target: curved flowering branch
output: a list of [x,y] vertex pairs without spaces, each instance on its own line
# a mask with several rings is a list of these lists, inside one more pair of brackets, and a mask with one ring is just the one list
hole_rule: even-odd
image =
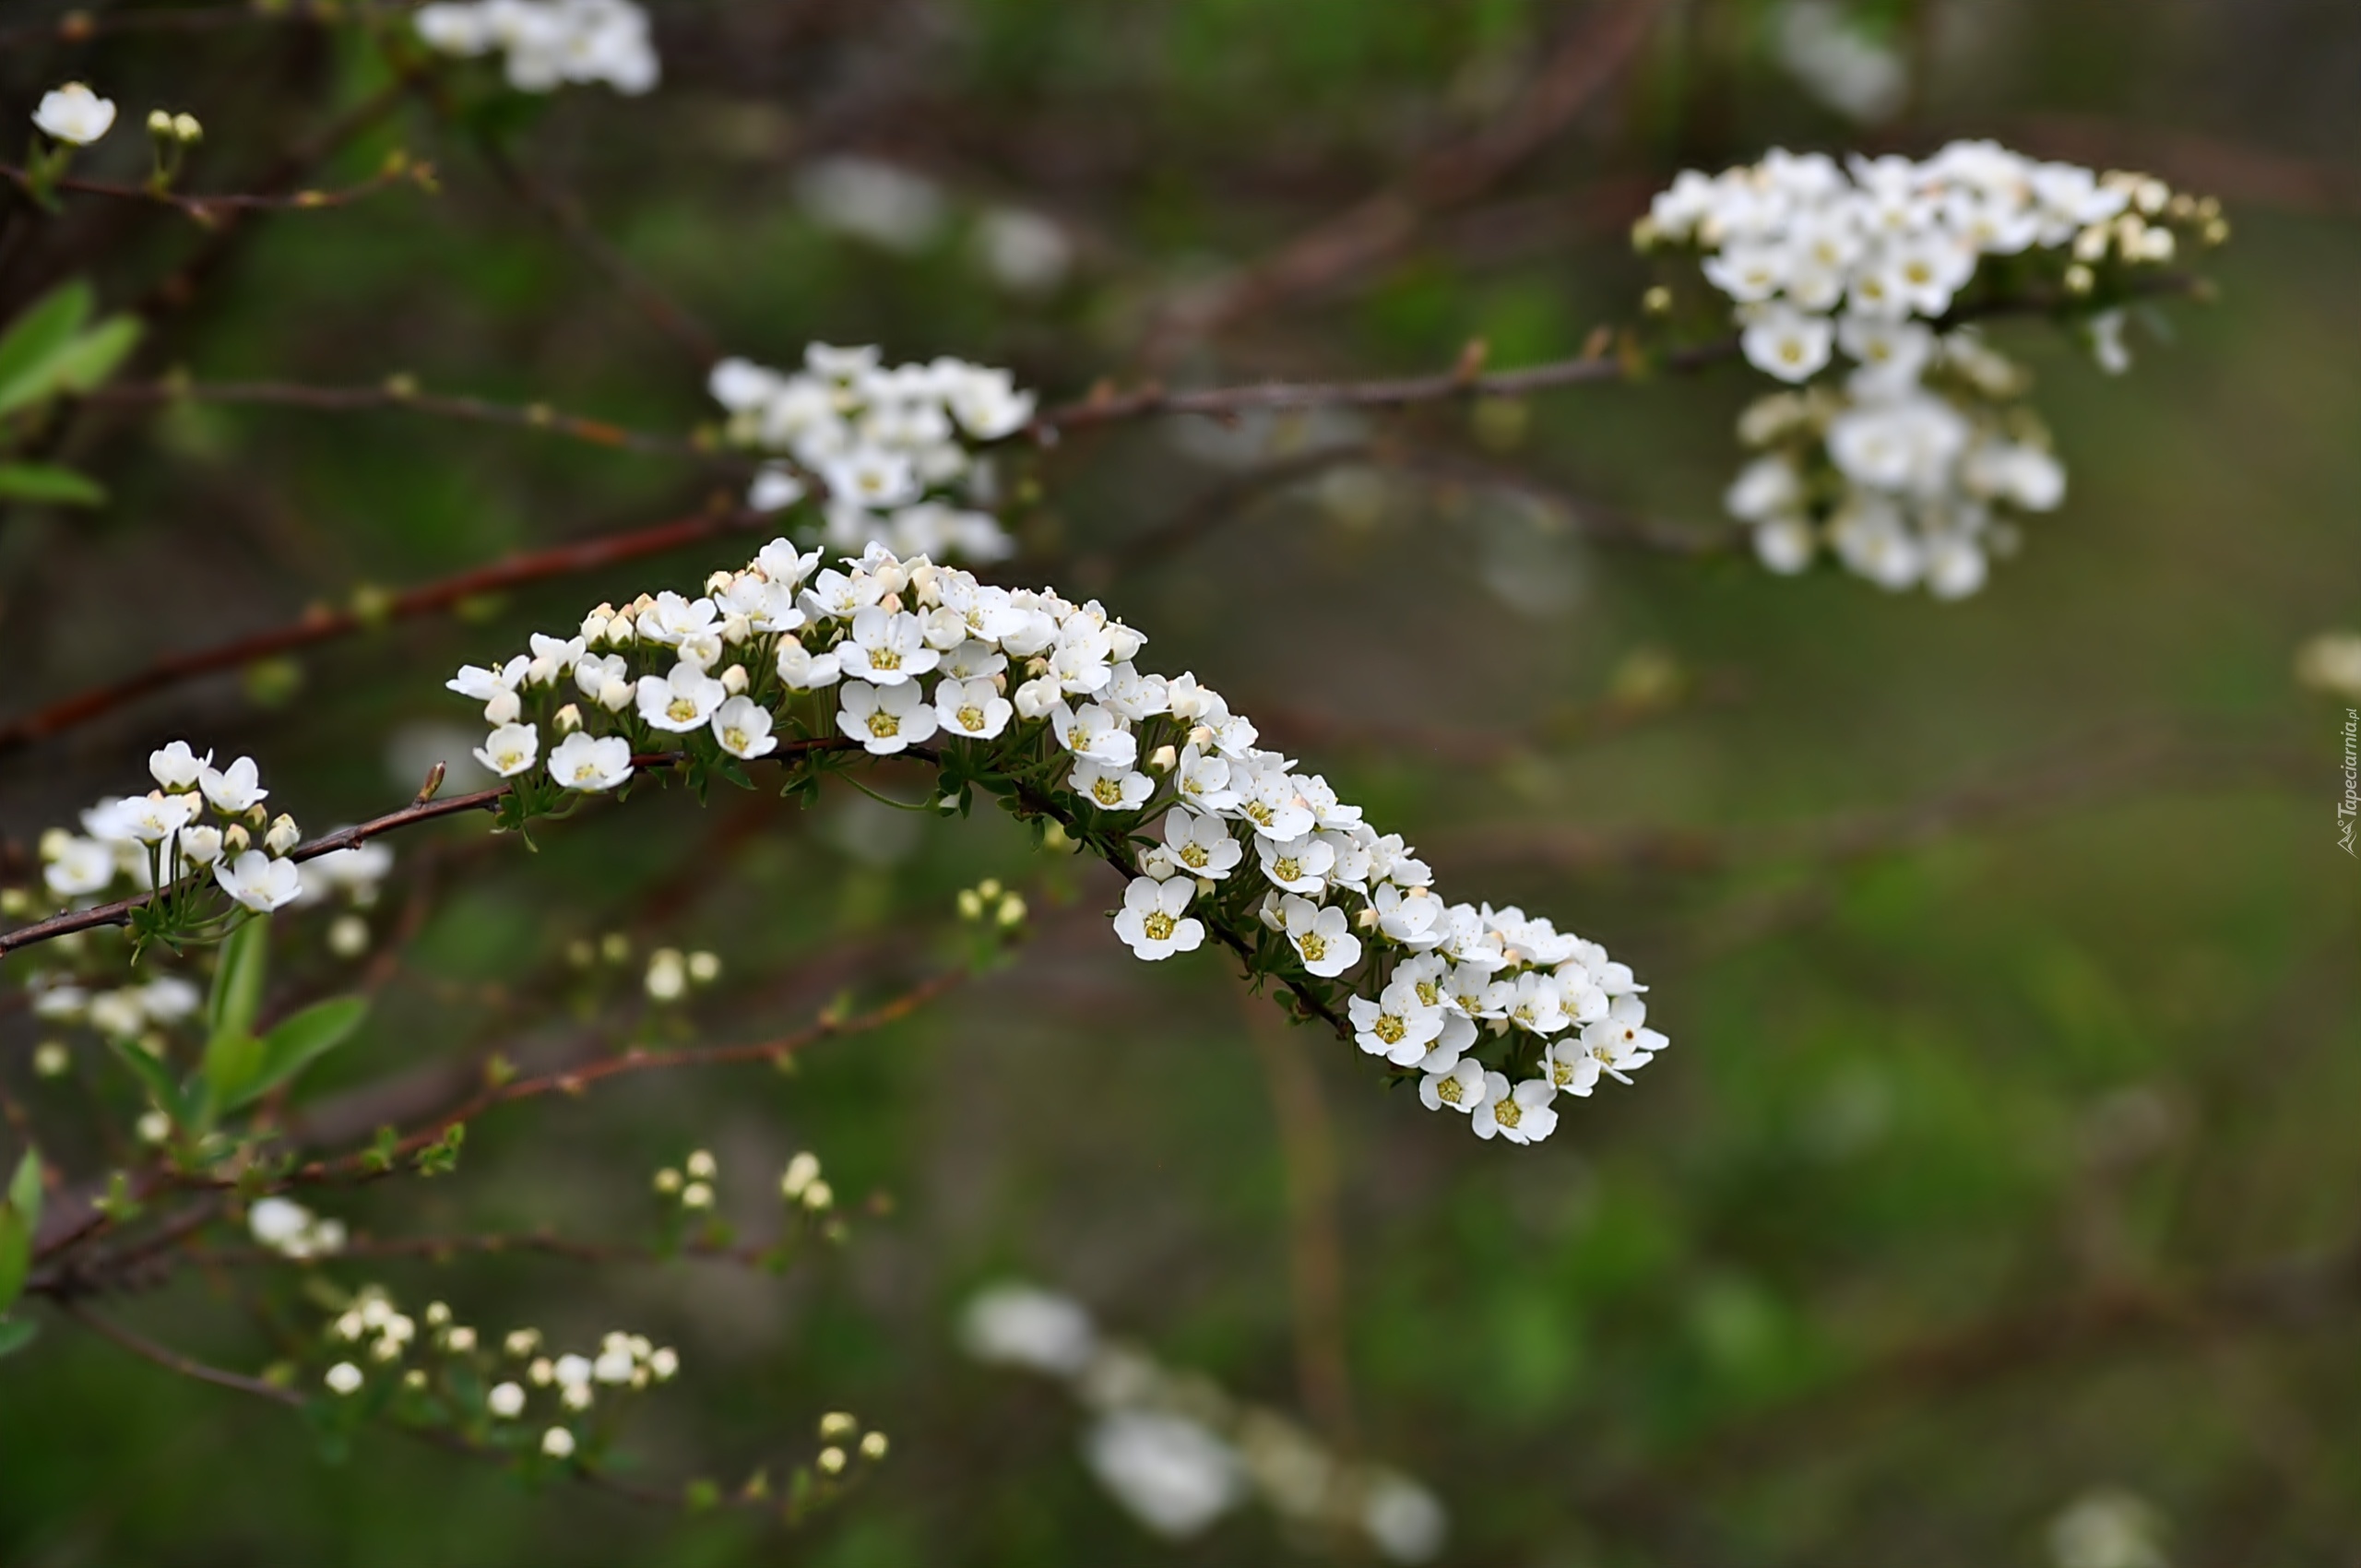
[[534,635],[530,651],[491,668],[465,667],[449,684],[494,726],[477,755],[513,782],[501,816],[513,826],[633,782],[639,757],[657,747],[679,748],[676,772],[701,790],[716,780],[745,785],[744,764],[784,756],[790,791],[808,795],[856,754],[918,759],[936,769],[933,807],[966,814],[980,792],[1051,839],[1080,842],[1128,880],[1114,931],[1139,956],[1157,961],[1214,942],[1230,950],[1255,983],[1276,982],[1299,1017],[1316,1018],[1419,1086],[1425,1104],[1471,1111],[1478,1135],[1534,1142],[1555,1127],[1557,1094],[1588,1095],[1602,1075],[1621,1078],[1660,1050],[1630,971],[1596,946],[1516,909],[1445,903],[1431,891],[1432,873],[1398,835],[1380,835],[1322,778],[1256,745],[1255,726],[1192,676],[1154,676],[1133,661],[1146,639],[1094,603],[1075,605],[1050,590],[1009,592],[920,557],[905,562],[877,544],[837,572],[779,539],[740,573],[716,572],[698,599],[669,592],[593,609],[572,636]]

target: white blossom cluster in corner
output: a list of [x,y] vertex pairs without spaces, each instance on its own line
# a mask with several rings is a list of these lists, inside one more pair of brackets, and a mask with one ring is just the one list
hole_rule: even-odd
[[2111,373],[2126,368],[2124,300],[2190,247],[2227,238],[2217,204],[2178,193],[2152,177],[2031,160],[1987,141],[1960,141],[1925,160],[1773,152],[1761,163],[1712,176],[1687,171],[1655,198],[1635,234],[1641,248],[1697,255],[1706,281],[1733,303],[1744,355],[1755,367],[1806,392],[1766,397],[1744,416],[1742,435],[1762,453],[1729,490],[1727,509],[1751,528],[1759,556],[1777,572],[1802,571],[1823,548],[1850,570],[1892,590],[1922,586],[1940,598],[1964,598],[1983,587],[1990,557],[2014,547],[2013,517],[2057,507],[2066,481],[2042,424],[2022,402],[2030,377],[1957,317],[1962,308],[2012,301],[2065,304],[2080,313],[2101,365]]
[[1257,1496],[1291,1526],[1358,1538],[1387,1562],[1416,1564],[1434,1558],[1444,1543],[1448,1521],[1441,1503],[1420,1484],[1393,1470],[1342,1455],[1276,1411],[1235,1400],[1203,1378],[1174,1373],[1138,1348],[1102,1338],[1086,1310],[1069,1298],[1026,1285],[1005,1284],[985,1289],[967,1302],[959,1326],[963,1346],[977,1360],[1036,1372],[1058,1379],[1094,1416],[1082,1443],[1086,1462],[1104,1488],[1149,1530],[1172,1538],[1194,1538],[1251,1496]]
[[709,390],[730,413],[728,434],[734,444],[792,459],[765,465],[749,491],[748,505],[765,512],[791,505],[808,493],[803,476],[816,476],[825,487],[824,542],[855,552],[876,540],[900,555],[989,562],[1013,554],[1014,543],[989,510],[994,497],[991,468],[970,450],[970,444],[1000,440],[1025,427],[1035,409],[1034,395],[1017,389],[1009,372],[949,358],[887,367],[874,347],[839,348],[815,343],[806,347],[804,369],[788,374],[737,358],[722,361],[710,373]]
[[52,828],[38,841],[43,885],[51,895],[71,902],[174,885],[188,877],[209,875],[221,890],[248,909],[264,914],[298,901],[316,902],[342,893],[362,909],[371,904],[393,861],[390,848],[374,842],[314,857],[300,867],[289,857],[303,838],[291,814],[270,815],[256,764],[247,756],[216,769],[211,751],[199,755],[185,741],[176,740],[149,754],[149,772],[157,787],[144,795],[105,798],[80,814],[81,833]]
[[1077,606],[1048,589],[1011,591],[878,545],[832,569],[778,539],[741,572],[716,572],[696,599],[670,592],[599,607],[569,636],[540,635],[504,665],[463,668],[447,686],[482,707],[492,730],[477,756],[517,786],[528,811],[624,784],[646,756],[725,777],[746,762],[822,747],[922,760],[942,770],[945,790],[986,790],[1023,814],[1049,817],[1132,876],[1114,929],[1140,957],[1157,961],[1217,938],[1258,973],[1276,977],[1418,1087],[1425,1106],[1467,1113],[1477,1136],[1537,1143],[1555,1129],[1559,1095],[1589,1096],[1602,1076],[1623,1081],[1661,1050],[1631,970],[1598,946],[1514,909],[1443,902],[1429,868],[1398,835],[1380,834],[1322,778],[1256,744],[1256,727],[1192,675],[1152,675],[1134,663],[1145,638],[1092,601]]
[[285,858],[302,840],[291,815],[268,816],[256,765],[247,756],[217,770],[210,751],[199,757],[184,740],[151,753],[148,769],[159,787],[145,795],[105,799],[81,814],[82,835],[53,828],[39,841],[44,884],[52,894],[69,899],[103,894],[120,880],[135,889],[171,885],[187,874],[208,871],[223,891],[247,909],[265,913],[294,901],[303,889],[297,865]]
[[520,91],[547,92],[567,83],[603,83],[626,95],[645,94],[658,84],[660,65],[650,38],[647,14],[635,0],[475,0],[475,4],[445,2],[422,6],[411,19],[421,41],[440,53],[466,58],[502,53],[507,82]]

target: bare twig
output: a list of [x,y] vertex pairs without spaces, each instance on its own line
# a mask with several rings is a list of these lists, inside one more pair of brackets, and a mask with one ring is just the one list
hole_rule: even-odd
[[323,411],[392,410],[539,431],[611,449],[696,458],[737,465],[739,460],[691,438],[632,430],[609,422],[557,411],[544,404],[509,405],[469,396],[426,393],[398,378],[377,386],[329,386],[268,382],[197,382],[175,379],[105,386],[83,396],[83,402],[100,406],[167,404],[181,401],[271,405]]
[[1264,1007],[1247,997],[1248,1028],[1269,1093],[1285,1170],[1288,1209],[1288,1252],[1293,1300],[1299,1382],[1308,1414],[1330,1441],[1349,1451],[1357,1443],[1349,1371],[1347,1358],[1343,1253],[1336,1215],[1337,1195],[1334,1139],[1316,1075],[1302,1054],[1301,1041]]
[[315,610],[293,624],[157,661],[129,677],[64,698],[16,719],[0,722],[0,755],[61,732],[148,695],[200,676],[245,666],[256,660],[340,638],[384,624],[440,612],[479,596],[664,552],[763,525],[768,515],[741,510],[710,510],[644,529],[534,552],[419,586],[373,604],[337,611]]
[[[224,194],[185,193],[147,184],[130,185],[65,177],[55,181],[53,188],[74,193],[142,202],[172,208],[208,228],[221,221],[225,215],[248,211],[328,208],[348,205],[397,184],[417,184],[431,189],[432,167],[395,160],[376,176],[354,185],[333,190],[304,189],[283,193]],[[35,187],[31,175],[19,166],[0,163],[0,176],[29,191]]]
[[1662,0],[1612,0],[1568,33],[1523,94],[1483,132],[1422,159],[1400,185],[1379,193],[1303,233],[1264,260],[1173,307],[1153,336],[1145,356],[1150,363],[1163,363],[1184,338],[1206,335],[1290,299],[1331,287],[1341,278],[1364,271],[1402,251],[1432,215],[1473,200],[1522,166],[1562,131],[1624,69],[1647,34]]

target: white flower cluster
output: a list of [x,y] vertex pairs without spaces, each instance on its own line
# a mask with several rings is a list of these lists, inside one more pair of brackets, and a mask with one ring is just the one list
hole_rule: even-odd
[[546,93],[566,83],[604,83],[627,95],[644,94],[658,84],[660,65],[650,38],[647,14],[633,0],[477,0],[473,3],[435,3],[420,7],[412,20],[421,39],[440,53],[469,58],[502,51],[507,81],[517,90]]
[[1057,1378],[1095,1415],[1083,1442],[1085,1461],[1106,1490],[1150,1530],[1176,1539],[1195,1536],[1254,1494],[1290,1526],[1358,1537],[1389,1562],[1415,1563],[1431,1560],[1443,1546],[1448,1520],[1432,1493],[1398,1472],[1339,1455],[1301,1427],[1275,1411],[1237,1401],[1203,1378],[1174,1373],[1135,1348],[1102,1339],[1086,1309],[1068,1298],[1030,1286],[1009,1284],[990,1288],[968,1301],[959,1327],[963,1345],[979,1361],[1024,1368]]
[[620,1331],[605,1334],[596,1353],[546,1354],[540,1331],[524,1327],[506,1334],[496,1350],[441,1301],[431,1302],[421,1313],[426,1336],[421,1341],[419,1321],[397,1310],[384,1289],[373,1286],[362,1289],[327,1326],[330,1345],[352,1348],[352,1359],[337,1360],[322,1376],[326,1387],[341,1397],[360,1394],[377,1374],[407,1392],[422,1393],[442,1383],[441,1393],[465,1408],[480,1401],[483,1413],[500,1423],[522,1420],[537,1397],[558,1408],[539,1418],[552,1421],[539,1442],[540,1452],[552,1458],[567,1459],[576,1451],[576,1420],[595,1406],[601,1393],[640,1392],[675,1377],[681,1364],[674,1349],[656,1346],[645,1336]]
[[764,466],[748,493],[749,506],[774,511],[803,499],[807,488],[796,470],[819,477],[826,488],[825,543],[848,551],[880,540],[897,554],[990,562],[1013,554],[1014,544],[991,513],[973,508],[991,504],[992,470],[971,452],[968,444],[1001,440],[1025,426],[1035,410],[1034,395],[1017,389],[1009,372],[952,359],[885,367],[875,347],[837,348],[815,343],[806,347],[804,369],[789,374],[734,357],[714,366],[708,390],[730,412],[729,434],[733,443],[793,459]]
[[2347,698],[2361,699],[2361,632],[2333,631],[2316,634],[2298,647],[2295,661],[2295,674],[2299,684],[2313,690]]
[[178,975],[160,975],[137,985],[92,992],[60,974],[42,973],[28,978],[31,1009],[36,1016],[51,1022],[84,1022],[105,1038],[127,1041],[141,1040],[150,1029],[169,1028],[194,1016],[203,998],[196,984]]
[[316,857],[300,867],[287,856],[303,841],[300,828],[287,813],[271,817],[263,804],[268,796],[253,758],[243,756],[217,770],[211,751],[198,756],[185,741],[176,740],[149,754],[149,771],[158,787],[143,796],[104,798],[80,815],[81,834],[53,828],[39,842],[43,881],[50,894],[69,900],[96,897],[124,884],[135,892],[208,871],[221,890],[248,909],[266,913],[300,900],[312,903],[340,893],[362,908],[374,901],[377,886],[392,865],[391,849],[374,842]]
[[[779,539],[740,573],[716,572],[696,600],[669,592],[593,611],[572,637],[534,635],[530,651],[495,669],[464,667],[447,686],[483,705],[493,730],[478,756],[532,794],[603,791],[627,780],[642,753],[723,769],[777,752],[782,738],[934,762],[1100,844],[1133,877],[1113,925],[1134,954],[1152,961],[1200,947],[1213,927],[1254,967],[1321,995],[1335,981],[1348,993],[1347,1025],[1363,1051],[1419,1077],[1423,1103],[1468,1114],[1478,1136],[1530,1144],[1551,1134],[1560,1093],[1589,1096],[1602,1075],[1624,1081],[1667,1043],[1646,1022],[1633,973],[1598,946],[1514,909],[1446,903],[1432,891],[1432,873],[1398,835],[1381,835],[1322,778],[1256,744],[1256,727],[1193,677],[1148,674],[1133,662],[1145,639],[1093,601],[1077,606],[1048,589],[1011,591],[876,545],[836,571]],[[543,721],[563,736],[535,778]],[[1131,840],[1161,818],[1161,843],[1134,856]]]
[[341,1252],[347,1241],[347,1229],[341,1220],[324,1218],[292,1199],[267,1195],[254,1202],[248,1212],[249,1228],[256,1243],[291,1260],[303,1261]]
[[2218,208],[2148,177],[2027,159],[1988,141],[1958,141],[1926,160],[1772,152],[1762,163],[1710,176],[1691,170],[1656,196],[1635,235],[1642,248],[1681,247],[1701,256],[1704,279],[1734,303],[1744,357],[1777,380],[1800,386],[1842,359],[1850,367],[1840,381],[1814,382],[1809,397],[1771,396],[1741,422],[1750,445],[1772,449],[1744,471],[1726,497],[1730,513],[1751,527],[1758,553],[1774,571],[1799,572],[1824,546],[1847,568],[1892,590],[1922,585],[1940,598],[1963,598],[1983,586],[1990,555],[2013,546],[2012,516],[2054,509],[2063,499],[2065,474],[2023,398],[2030,378],[1966,326],[1944,327],[1986,264],[2007,292],[2084,302],[2094,345],[2106,369],[2124,369],[2121,298],[2184,251],[2183,231],[2206,244],[2227,237]]

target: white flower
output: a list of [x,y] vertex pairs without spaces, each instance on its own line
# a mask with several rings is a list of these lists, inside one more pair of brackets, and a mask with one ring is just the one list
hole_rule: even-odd
[[1182,876],[1161,882],[1141,875],[1126,885],[1123,909],[1115,916],[1114,928],[1139,958],[1159,961],[1176,952],[1192,951],[1202,944],[1205,932],[1201,921],[1182,916],[1195,890],[1193,882]]
[[739,758],[752,760],[766,755],[777,747],[777,740],[772,735],[773,717],[768,711],[742,695],[725,700],[711,720],[714,734],[723,750]]
[[1801,517],[1773,518],[1752,529],[1752,540],[1758,558],[1772,570],[1785,575],[1799,572],[1809,564],[1817,545],[1817,535],[1809,523]]
[[971,1300],[961,1315],[960,1338],[967,1352],[979,1360],[1024,1367],[1060,1376],[1079,1375],[1090,1363],[1098,1348],[1097,1333],[1088,1313],[1071,1299],[1025,1285],[1010,1284],[989,1288]]
[[1189,875],[1217,881],[1227,878],[1242,860],[1242,849],[1218,817],[1176,806],[1164,818],[1166,847],[1173,862]]
[[577,731],[564,738],[551,754],[547,763],[551,777],[564,788],[583,792],[601,792],[623,783],[632,773],[632,753],[628,742],[622,736],[593,737],[586,731]]
[[1374,1002],[1358,996],[1348,999],[1348,1012],[1358,1046],[1366,1052],[1384,1057],[1396,1065],[1407,1066],[1420,1062],[1443,1029],[1443,1015],[1440,1003],[1423,1000],[1414,982],[1396,977]]
[[837,666],[845,678],[865,680],[879,685],[891,685],[933,671],[941,655],[926,644],[923,625],[916,615],[870,606],[854,613],[849,637],[836,650]]
[[1309,834],[1284,840],[1258,836],[1255,844],[1263,873],[1272,884],[1287,891],[1317,897],[1325,888],[1327,876],[1335,864],[1335,849],[1326,839]]
[[1058,743],[1082,760],[1115,768],[1131,768],[1137,757],[1137,739],[1122,726],[1115,715],[1097,704],[1085,703],[1078,710],[1060,700],[1047,713],[1051,731]]
[[1741,348],[1750,363],[1789,384],[1808,379],[1828,362],[1833,333],[1827,318],[1786,306],[1765,306],[1741,334]]
[[197,783],[203,770],[210,765],[213,754],[209,751],[202,757],[196,756],[184,740],[176,740],[149,755],[149,770],[157,784],[167,790],[184,790]]
[[208,766],[200,767],[198,781],[205,797],[220,813],[232,815],[247,811],[267,797],[268,791],[260,787],[257,767],[251,757],[240,757],[226,769],[217,771]]
[[541,1453],[552,1459],[565,1460],[575,1453],[575,1441],[570,1430],[564,1427],[551,1427],[544,1432],[540,1446]]
[[990,678],[979,676],[966,680],[944,678],[937,683],[933,701],[943,732],[955,737],[981,740],[996,739],[1004,730],[1014,711]]
[[113,125],[117,113],[113,101],[100,97],[84,83],[73,82],[44,93],[32,117],[35,126],[56,140],[75,146],[87,146],[101,138]]
[[1244,1479],[1237,1454],[1204,1426],[1180,1415],[1137,1409],[1119,1409],[1098,1419],[1085,1435],[1085,1455],[1091,1470],[1111,1495],[1153,1532],[1177,1540],[1198,1534],[1244,1497]]
[[348,1396],[355,1393],[362,1386],[364,1380],[362,1371],[350,1361],[341,1361],[330,1367],[324,1377],[324,1382],[330,1391],[341,1396]]
[[530,724],[507,723],[492,731],[484,744],[474,749],[472,755],[486,767],[502,778],[514,777],[529,769],[540,755],[538,730]]
[[42,843],[44,858],[43,881],[50,891],[65,898],[97,893],[113,880],[116,865],[111,847],[91,838],[62,834]]
[[776,663],[778,676],[789,688],[799,691],[817,689],[836,683],[841,676],[838,658],[834,653],[814,657],[796,638],[789,637],[781,641],[777,653]]
[[487,1408],[495,1419],[513,1420],[521,1414],[526,1405],[526,1392],[520,1384],[513,1381],[505,1381],[492,1387],[486,1397]]
[[[157,844],[172,837],[193,820],[202,806],[198,797],[190,793],[165,794],[159,792],[143,797],[128,798],[117,802],[112,814],[122,836],[144,844]],[[247,763],[247,778],[252,779],[252,764]]]
[[1144,774],[1122,767],[1106,766],[1090,761],[1077,761],[1067,784],[1070,789],[1092,802],[1099,810],[1114,812],[1133,812],[1145,806],[1155,791],[1155,782]]
[[260,849],[249,849],[240,854],[235,861],[216,864],[213,873],[222,889],[240,904],[257,912],[267,913],[291,902],[302,891],[297,866],[290,861],[271,858]]
[[937,715],[914,681],[881,688],[858,680],[846,682],[840,691],[839,732],[860,742],[871,754],[893,754],[931,736],[937,729]]
[[644,675],[636,685],[637,708],[641,719],[654,728],[681,734],[705,727],[730,695],[722,683],[691,663],[682,662],[666,676]]
[[1557,1124],[1558,1114],[1550,1104],[1557,1091],[1548,1080],[1534,1079],[1519,1083],[1512,1089],[1506,1077],[1500,1073],[1486,1073],[1482,1100],[1471,1109],[1471,1123],[1478,1137],[1489,1139],[1498,1134],[1518,1144],[1536,1142],[1548,1136]]
[[1278,908],[1286,935],[1311,974],[1324,978],[1335,978],[1352,967],[1360,958],[1361,944],[1351,932],[1349,919],[1340,908],[1317,906],[1308,899],[1291,895],[1285,897]]
[[1472,1057],[1446,1067],[1439,1067],[1419,1080],[1419,1102],[1429,1110],[1442,1110],[1446,1107],[1465,1113],[1483,1102],[1483,1063]]
[[476,701],[488,702],[501,692],[513,690],[523,679],[531,662],[527,656],[517,655],[503,667],[492,669],[470,665],[464,666],[445,685],[447,689]]

